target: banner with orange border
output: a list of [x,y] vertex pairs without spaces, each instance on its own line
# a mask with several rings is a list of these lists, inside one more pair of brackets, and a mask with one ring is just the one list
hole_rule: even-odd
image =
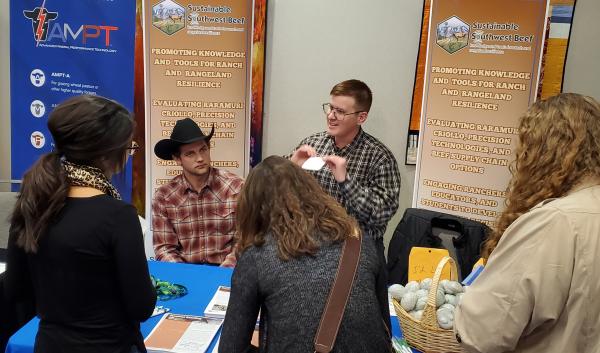
[[518,137],[517,128],[519,116],[536,100],[547,21],[548,0],[507,0],[503,1],[451,0],[433,0],[429,15],[429,32],[421,114],[420,135],[413,206],[456,215],[480,221],[491,225],[503,208],[506,187],[510,178],[509,168]]
[[[245,176],[249,158],[249,130],[253,1],[244,0],[205,3],[199,1],[147,0],[144,4],[146,71],[147,122],[146,126],[149,138],[146,143],[152,146],[161,139],[168,138],[176,120],[191,117],[207,134],[214,125],[216,133],[211,141],[213,165]],[[152,177],[151,191],[171,179],[182,170],[168,162],[153,157],[149,164]]]

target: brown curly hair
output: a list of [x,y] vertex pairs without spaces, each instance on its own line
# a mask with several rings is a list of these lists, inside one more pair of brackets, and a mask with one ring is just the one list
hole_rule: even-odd
[[520,216],[542,201],[563,196],[587,178],[600,178],[600,105],[593,98],[573,93],[564,93],[533,104],[520,120],[518,145],[515,151],[515,160],[510,167],[512,178],[509,184],[504,209],[497,221],[495,229],[485,243],[482,252],[482,257],[487,259],[497,245],[505,230]]
[[238,199],[237,216],[236,255],[239,255],[250,246],[262,246],[268,233],[277,241],[279,257],[284,261],[306,255],[314,255],[319,248],[321,241],[340,242],[351,236],[359,236],[357,223],[336,200],[322,190],[315,178],[290,161],[279,156],[270,156],[257,165],[249,174]]

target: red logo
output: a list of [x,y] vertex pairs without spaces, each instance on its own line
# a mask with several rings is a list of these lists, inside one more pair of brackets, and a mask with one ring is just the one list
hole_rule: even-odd
[[33,34],[36,41],[38,43],[41,41],[46,41],[48,34],[49,22],[57,18],[58,16],[58,12],[49,12],[45,7],[45,0],[44,0],[41,6],[37,7],[33,10],[24,10],[23,13],[25,17],[31,20],[32,24]]
[[55,40],[59,40],[65,45],[78,41],[85,45],[89,45],[88,41],[91,39],[97,39],[104,42],[104,46],[108,47],[111,43],[111,32],[119,30],[119,27],[107,25],[100,25],[86,24],[74,26],[68,23],[57,23],[59,22],[49,23],[58,17],[58,12],[51,12],[46,9],[44,0],[41,6],[37,7],[32,10],[24,10],[23,13],[26,18],[31,20],[34,38],[36,41],[36,47],[41,42],[50,42]]

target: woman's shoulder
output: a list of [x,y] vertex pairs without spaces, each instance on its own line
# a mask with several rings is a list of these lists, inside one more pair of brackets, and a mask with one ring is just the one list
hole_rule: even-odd
[[86,215],[84,222],[93,222],[97,224],[101,224],[115,225],[133,222],[133,219],[138,220],[137,211],[134,206],[126,202],[114,198],[108,195],[103,194],[97,196],[82,198],[68,198],[66,207],[63,211],[63,215],[71,215],[67,218],[71,221],[78,218],[83,218],[82,215]]
[[[238,264],[249,261],[257,265],[262,264],[283,262],[279,256],[277,240],[273,236],[268,234],[265,238],[264,242],[261,246],[252,245],[245,249],[238,260]],[[315,236],[319,243],[319,248],[313,256],[301,256],[294,261],[304,262],[306,261],[315,262],[319,262],[338,261],[344,245],[344,241],[330,241],[316,234]],[[370,264],[373,262],[373,266],[378,267],[376,262],[377,258],[376,248],[373,240],[369,237],[363,236],[361,239],[361,261]]]
[[594,186],[584,187],[579,190],[571,192],[563,197],[546,200],[537,205],[534,209],[540,209],[546,212],[560,212],[568,214],[576,214],[580,213],[591,214],[600,214],[600,185],[592,185]]
[[246,261],[256,262],[257,261],[263,261],[267,258],[277,254],[277,245],[275,240],[271,236],[267,236],[264,243],[260,246],[256,245],[251,245],[244,249],[237,261],[237,265]]
[[105,209],[115,211],[120,211],[127,208],[134,208],[131,204],[115,198],[109,195],[105,194],[98,195],[89,197],[69,197],[67,200],[68,203],[75,207],[81,207],[94,208]]

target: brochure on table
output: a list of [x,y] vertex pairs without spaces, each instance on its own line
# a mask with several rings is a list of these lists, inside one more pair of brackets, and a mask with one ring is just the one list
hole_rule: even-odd
[[149,353],[195,353],[206,352],[212,341],[222,325],[223,320],[199,316],[173,314],[169,313],[164,315],[156,326],[145,340],[145,344]]
[[219,286],[205,310],[203,314],[207,317],[224,319],[226,313],[230,295],[230,288],[225,286]]

